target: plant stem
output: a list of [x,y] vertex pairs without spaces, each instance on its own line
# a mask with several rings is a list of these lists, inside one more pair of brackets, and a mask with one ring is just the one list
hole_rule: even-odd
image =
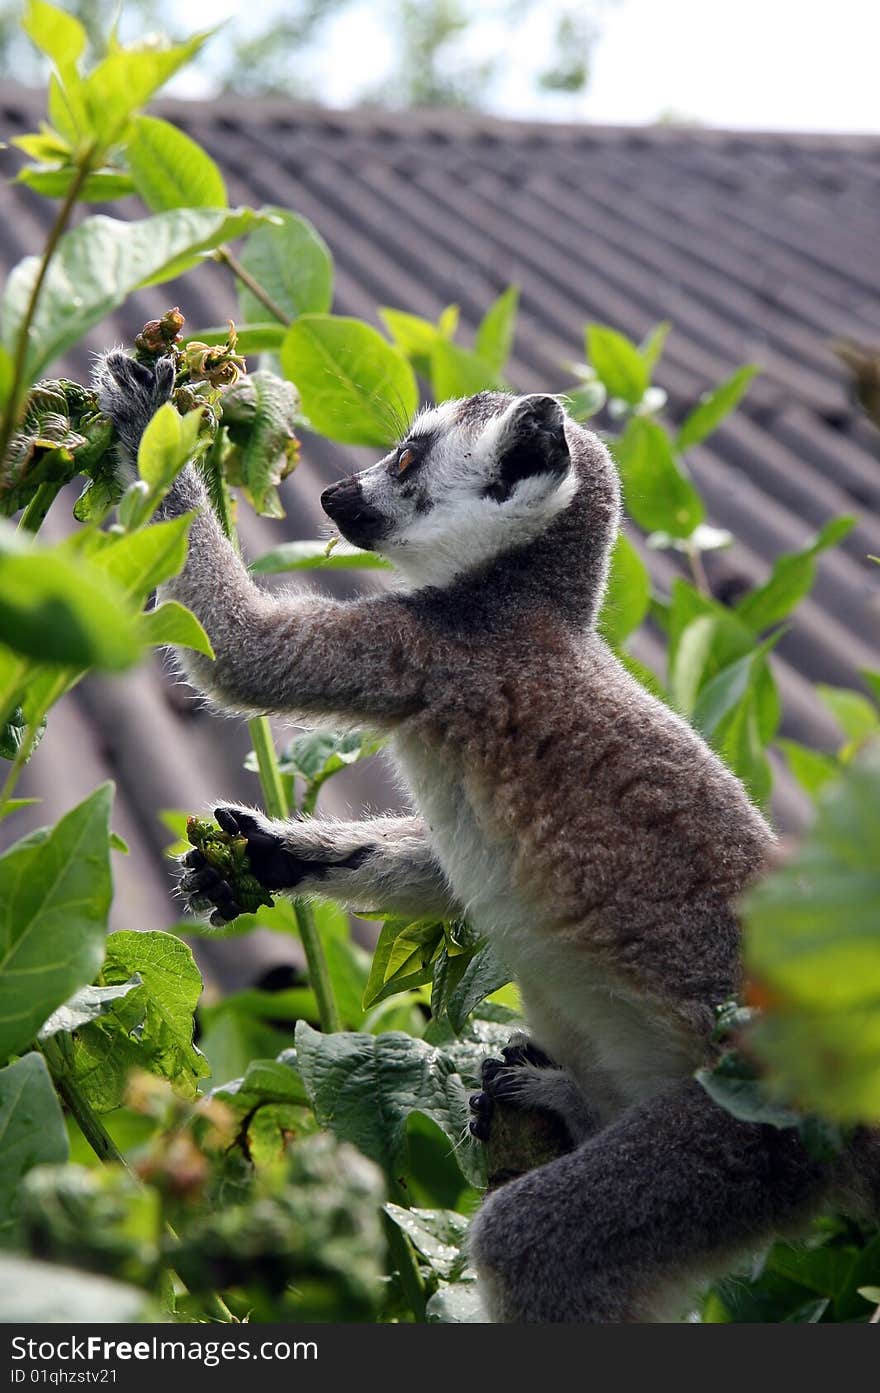
[[711,598],[711,589],[702,559],[698,549],[691,547],[687,553],[691,571],[696,587],[701,594]]
[[50,508],[62,486],[61,482],[51,481],[46,481],[40,484],[24,510],[18,524],[19,528],[30,532],[35,535],[40,529]]
[[[301,901],[294,901],[293,909],[307,964],[310,983],[315,994],[321,1027],[325,1033],[336,1033],[343,1027],[334,995],[325,953],[310,906]],[[290,815],[268,719],[260,716],[248,722],[256,758],[266,811],[272,818],[285,819]]]
[[127,1168],[125,1160],[97,1115],[84,1098],[66,1071],[62,1054],[55,1039],[51,1038],[41,1042],[38,1047],[45,1058],[57,1090],[86,1140],[100,1161],[118,1163]]
[[[316,998],[321,1028],[327,1034],[342,1030],[342,1022],[335,999],[325,952],[310,908],[306,903],[294,901],[293,908],[298,932],[303,946],[310,982]],[[289,808],[268,719],[264,716],[249,720],[248,726],[256,758],[265,809],[270,817],[284,821],[289,815]],[[224,489],[217,452],[211,450],[204,461],[211,500],[222,500],[218,511],[218,519],[227,538],[237,547],[238,541],[225,501]]]
[[267,292],[226,246],[221,246],[213,254],[214,259],[227,265],[232,272],[261,304],[265,307],[274,318],[286,326],[290,324],[290,318],[272,299]]
[[30,295],[19,331],[14,358],[12,380],[8,397],[7,408],[0,423],[0,463],[5,459],[10,440],[18,422],[31,327],[39,298],[52,257],[65,230],[80,191],[91,170],[91,162],[95,147],[91,144],[84,152],[73,179],[50,232]]

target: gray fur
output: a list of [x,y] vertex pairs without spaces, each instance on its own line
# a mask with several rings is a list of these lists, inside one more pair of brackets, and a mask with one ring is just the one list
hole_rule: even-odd
[[[857,1173],[852,1148],[835,1167],[820,1167],[805,1154],[796,1134],[736,1122],[691,1081],[692,1071],[712,1055],[713,1008],[741,986],[740,936],[734,904],[775,848],[774,835],[739,783],[693,729],[634,681],[595,630],[621,510],[616,472],[602,442],[540,399],[491,393],[421,413],[411,434],[429,436],[423,454],[395,451],[334,494],[338,525],[393,557],[410,589],[342,604],[295,591],[277,598],[258,589],[219,530],[194,470],[186,469],[168,498],[167,513],[197,508],[186,569],[162,590],[195,610],[211,638],[217,661],[180,654],[191,681],[224,708],[383,727],[421,818],[359,824],[295,823],[266,826],[283,854],[315,863],[293,888],[365,907],[361,897],[407,913],[465,912],[517,975],[532,1038],[562,1068],[526,1081],[530,1106],[548,1106],[571,1120],[575,1150],[503,1187],[486,1201],[473,1226],[472,1251],[494,1320],[645,1320],[677,1315],[689,1285],[794,1225]],[[120,399],[125,372],[111,356],[99,372],[107,406],[128,442],[143,428],[143,395]]]

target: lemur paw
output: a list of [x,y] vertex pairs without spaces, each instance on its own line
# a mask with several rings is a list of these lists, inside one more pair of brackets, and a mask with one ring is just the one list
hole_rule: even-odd
[[489,1141],[492,1113],[496,1102],[500,1101],[525,1108],[537,1106],[527,1095],[531,1071],[544,1070],[558,1071],[558,1067],[545,1052],[523,1035],[517,1034],[501,1052],[502,1058],[491,1057],[483,1061],[481,1072],[482,1091],[471,1095],[469,1099],[469,1106],[473,1115],[469,1123],[469,1130],[476,1139],[485,1142]]
[[134,461],[143,431],[161,405],[170,398],[174,389],[175,371],[173,360],[168,356],[160,358],[151,364],[140,362],[118,349],[99,356],[93,370],[93,380],[100,408],[113,422],[125,459]]
[[[274,829],[270,821],[255,813],[243,809],[223,806],[215,810],[216,821],[226,833],[246,839],[248,861],[251,873],[268,891],[295,887],[312,868],[286,849],[283,836]],[[194,848],[181,858],[180,864],[184,871],[178,887],[190,912],[201,915],[211,909],[210,922],[219,927],[237,917],[243,912],[236,900],[232,886],[198,849]]]

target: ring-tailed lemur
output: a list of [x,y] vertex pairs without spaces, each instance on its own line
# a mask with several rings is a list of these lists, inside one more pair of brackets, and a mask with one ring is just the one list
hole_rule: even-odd
[[[693,729],[635,682],[597,633],[596,623],[620,516],[618,478],[599,438],[571,421],[553,396],[485,393],[420,412],[403,442],[379,463],[326,489],[321,503],[344,537],[391,558],[406,583],[399,591],[342,603],[308,594],[273,596],[257,589],[218,525],[194,468],[184,469],[164,504],[166,516],[197,508],[186,566],[162,591],[192,608],[208,632],[217,658],[180,653],[191,682],[221,706],[241,713],[283,713],[384,729],[418,814],[347,823],[316,819],[278,823],[239,806],[218,809],[220,823],[247,836],[252,867],[268,888],[331,897],[348,905],[421,916],[465,913],[514,971],[536,1047],[515,1049],[486,1069],[472,1127],[483,1136],[493,1092],[560,1115],[572,1140],[569,1153],[501,1187],[485,1201],[472,1227],[471,1248],[493,1320],[609,1321],[671,1318],[689,1286],[780,1231],[796,1226],[856,1171],[852,1149],[831,1166],[810,1159],[795,1131],[742,1123],[715,1105],[691,1075],[710,1054],[714,1008],[740,986],[740,941],[733,903],[773,850],[774,836],[737,781]],[[152,413],[171,390],[171,364],[146,369],[116,351],[100,361],[100,396],[130,454]],[[182,885],[196,911],[212,905],[220,922],[239,912],[228,888],[195,852]]]

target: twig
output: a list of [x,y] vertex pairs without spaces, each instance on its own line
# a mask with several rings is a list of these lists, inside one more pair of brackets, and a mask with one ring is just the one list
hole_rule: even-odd
[[290,318],[272,299],[267,292],[226,246],[222,246],[213,253],[214,259],[227,265],[233,273],[251,293],[269,312],[278,321],[286,326],[290,324]]
[[14,357],[12,381],[9,393],[7,407],[0,425],[0,463],[4,460],[14,430],[17,424],[31,327],[39,298],[50,263],[61,237],[65,230],[79,193],[91,170],[91,162],[95,147],[93,143],[85,151],[49,235],[20,328]]

